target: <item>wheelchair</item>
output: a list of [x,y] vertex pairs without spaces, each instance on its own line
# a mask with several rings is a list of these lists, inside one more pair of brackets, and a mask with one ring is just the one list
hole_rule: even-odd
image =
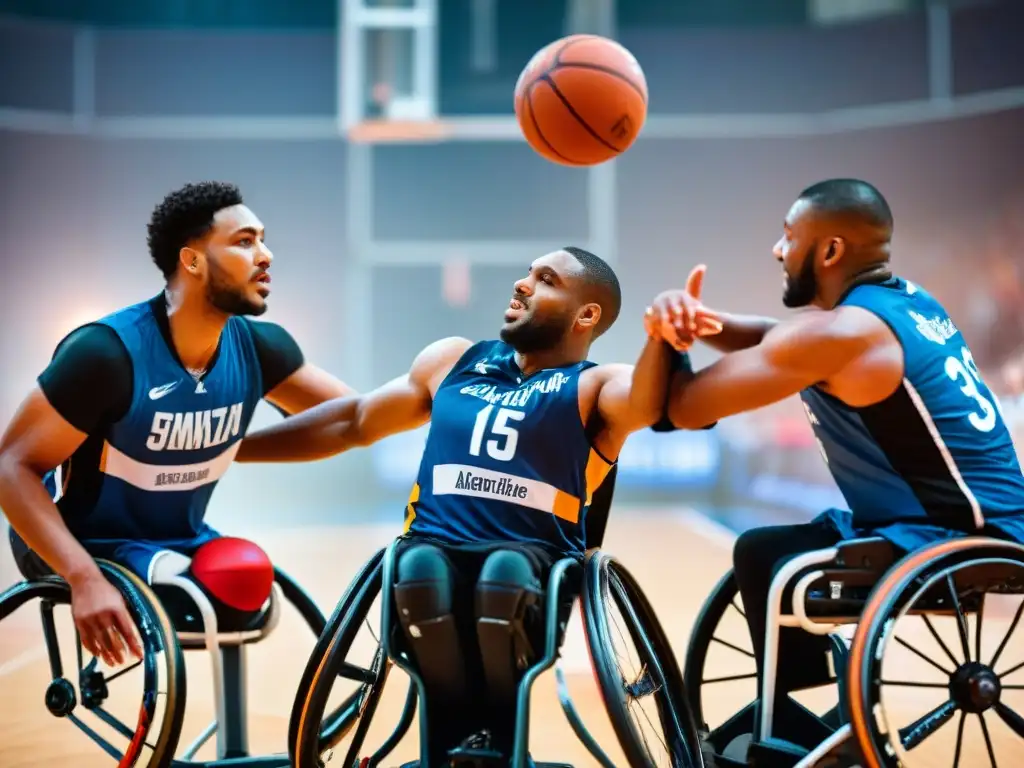
[[[310,596],[281,569],[275,568],[271,594],[260,610],[238,623],[218,626],[218,613],[195,582],[180,576],[162,577],[150,587],[124,566],[98,559],[99,569],[124,597],[144,651],[143,658],[113,672],[103,672],[96,657],[84,663],[82,643],[75,636],[77,671],[67,675],[62,661],[54,614],[55,605],[70,605],[70,589],[64,580],[54,575],[27,579],[0,593],[0,621],[34,599],[39,601],[44,639],[52,678],[45,693],[45,705],[52,716],[69,720],[106,752],[118,767],[179,768],[270,768],[290,765],[287,754],[251,756],[248,748],[246,681],[246,648],[268,637],[276,627],[284,600],[293,605],[316,638],[323,632],[327,621]],[[185,713],[187,684],[183,652],[206,650],[212,666],[215,720],[176,758]],[[128,724],[104,708],[112,684],[129,670],[142,666],[142,700]],[[126,745],[118,748],[79,715],[78,705],[122,737]],[[356,695],[335,713],[338,727],[358,717]],[[207,761],[194,760],[196,754],[216,734],[217,759]]]
[[[424,678],[414,662],[396,615],[393,592],[400,539],[374,554],[362,568],[338,604],[308,662],[295,699],[289,729],[289,753],[296,768],[322,768],[343,739],[351,737],[339,766],[343,768],[368,768],[381,765],[408,732],[419,704],[419,760],[407,764],[407,768],[442,766],[572,768],[559,763],[528,763],[529,722],[531,687],[538,676],[555,665],[559,699],[570,726],[600,767],[617,768],[586,728],[569,695],[559,653],[574,602],[581,601],[585,638],[603,702],[628,763],[632,768],[648,768],[659,763],[686,768],[703,768],[697,731],[685,703],[681,673],[666,636],[652,608],[631,574],[608,553],[591,548],[582,561],[568,557],[557,561],[549,573],[544,601],[544,647],[533,649],[536,660],[513,673],[508,711],[515,711],[514,735],[509,755],[486,747],[462,746],[447,752],[447,758],[431,763],[429,709]],[[408,673],[410,683],[399,722],[390,736],[372,753],[363,747],[392,665]],[[346,662],[356,634],[379,594],[381,598],[381,629],[378,648],[368,669]],[[324,716],[333,680],[339,676],[362,682],[358,721],[339,724],[336,711]],[[654,706],[663,736],[661,746],[667,755],[660,763],[650,754],[651,746],[632,717],[631,708],[646,697]],[[641,658],[639,670],[626,677],[613,652],[616,635],[608,610],[614,606],[627,623],[623,638],[628,634]],[[507,675],[516,662],[510,653],[504,668],[496,670],[485,660],[485,677]]]
[[[795,557],[780,569],[770,585],[765,644],[763,679],[758,682],[748,635],[726,639],[724,631],[735,614],[745,619],[731,570],[721,579],[704,604],[691,634],[684,665],[685,693],[709,760],[720,768],[744,766],[862,766],[866,768],[934,765],[911,752],[944,726],[957,720],[956,748],[945,753],[940,764],[958,766],[997,765],[989,717],[1020,739],[1013,766],[1024,752],[1024,718],[1000,699],[1008,692],[1024,690],[1024,678],[1015,685],[1005,679],[1024,668],[1024,660],[1012,658],[1010,639],[1024,614],[1024,603],[999,617],[1011,616],[1009,627],[994,649],[982,650],[983,621],[987,602],[1024,595],[1024,546],[999,539],[977,536],[939,541],[901,557],[891,543],[882,538],[855,539]],[[775,688],[780,627],[796,627],[831,640],[832,681],[839,689],[837,706],[819,716]],[[710,727],[708,710],[723,683],[750,679],[755,689],[748,704],[716,727]],[[928,692],[946,700],[903,728],[897,722],[899,695],[891,692]],[[752,668],[750,673],[713,677],[708,655],[716,647],[738,661],[743,656]],[[960,761],[967,717],[976,718],[984,738],[986,756]],[[952,619],[957,631],[944,640],[934,625],[938,616]],[[904,620],[921,620],[919,646],[916,636],[906,635]],[[909,652],[908,662],[886,664],[887,651]],[[910,680],[914,666],[932,679]],[[920,649],[926,641],[939,657],[938,661]],[[856,625],[849,646],[841,630]]]

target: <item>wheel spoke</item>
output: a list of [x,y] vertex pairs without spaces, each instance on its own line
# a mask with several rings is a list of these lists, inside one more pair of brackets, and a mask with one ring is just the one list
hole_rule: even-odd
[[104,676],[104,682],[109,683],[115,680],[134,669],[138,667],[143,663],[140,660],[109,676]]
[[[1019,664],[1002,673],[997,673],[1000,678],[1006,677],[1018,671],[1024,667],[1024,662]],[[1024,605],[1024,603],[1021,604]]]
[[961,661],[957,659],[937,632],[934,627],[930,619],[927,615],[922,614],[921,617],[930,633],[954,665],[956,667],[960,667]]
[[948,683],[935,683],[908,681],[890,680],[881,680],[879,684],[884,685],[907,687],[943,689],[948,689]]
[[716,642],[750,658],[754,658],[754,654],[738,646],[715,636],[713,636],[710,642]]
[[909,650],[928,663],[948,676],[952,676],[952,672],[948,670],[895,634],[892,638],[898,643]]
[[748,679],[756,678],[756,672],[747,674],[727,676],[702,680],[701,684],[703,685]]
[[992,768],[997,768],[997,762],[995,756],[993,747],[986,722],[983,714],[979,713],[977,714],[981,727]]
[[975,624],[975,659],[980,662],[981,658],[982,631],[983,625],[985,595],[982,595],[980,604],[975,615],[976,619]]
[[962,749],[963,735],[966,718],[966,712],[961,711],[958,727],[956,746],[954,757],[953,768],[958,768]]
[[[1005,648],[1010,638],[1013,634],[1024,613],[1024,600],[1022,600],[1016,612],[1008,630],[989,663],[988,666],[994,668]],[[1015,671],[1024,665],[1022,664],[1010,671]]]
[[909,751],[913,749],[948,723],[958,709],[956,704],[951,701],[947,701],[929,712],[910,725],[899,730],[899,737],[904,748]]
[[731,607],[735,610],[745,619],[746,617],[745,612],[736,604],[735,599],[730,602]]
[[956,614],[957,620],[957,626],[963,652],[966,661],[972,662],[966,617],[964,613],[962,605],[958,595],[952,573],[951,572],[946,575],[947,585]]
[[998,702],[993,706],[997,714],[1009,728],[1015,732],[1019,737],[1024,738],[1024,719],[1017,712],[1001,702]]

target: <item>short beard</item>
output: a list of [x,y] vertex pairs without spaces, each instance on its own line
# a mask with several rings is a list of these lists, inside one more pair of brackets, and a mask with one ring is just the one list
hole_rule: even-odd
[[809,248],[799,272],[795,277],[788,277],[782,300],[784,305],[788,308],[800,308],[811,304],[817,296],[818,288],[814,267],[814,257],[813,259],[816,244]]
[[519,353],[526,354],[545,351],[555,348],[564,337],[571,323],[571,317],[550,317],[543,320],[529,320],[523,324],[502,328],[500,334],[501,340],[508,344]]
[[209,277],[206,293],[207,299],[214,308],[223,313],[232,316],[260,316],[268,309],[266,303],[256,304],[245,295],[244,289],[237,288],[231,285],[225,280],[223,271],[218,267],[213,259],[207,258]]

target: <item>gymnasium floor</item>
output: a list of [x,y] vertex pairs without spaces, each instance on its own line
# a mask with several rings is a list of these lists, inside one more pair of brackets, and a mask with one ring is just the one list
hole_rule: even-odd
[[[681,662],[692,622],[707,592],[728,567],[732,533],[692,511],[642,513],[618,509],[608,530],[607,547],[636,575],[673,640]],[[44,709],[42,699],[49,678],[35,604],[29,604],[0,625],[0,767],[111,766],[115,764],[71,724],[54,720]],[[376,549],[389,541],[395,532],[376,525],[269,532],[256,538],[278,564],[295,576],[328,614],[359,565]],[[254,753],[283,752],[288,718],[298,680],[314,640],[290,609],[272,636],[249,651],[250,744]],[[588,766],[594,763],[573,735],[558,705],[552,672],[538,681],[531,718],[533,756]],[[598,697],[578,625],[571,630],[564,649],[571,692],[585,722],[617,765],[625,765]],[[179,750],[193,741],[213,717],[208,659],[201,653],[188,653],[188,709]],[[405,691],[404,674],[394,671],[367,743],[379,744],[395,724]],[[913,753],[909,766],[951,766],[957,726],[949,725]],[[904,726],[939,703],[934,690],[907,688],[893,702]],[[715,725],[751,697],[753,687],[749,681],[723,684],[710,710]],[[1024,742],[1014,740],[1004,725],[988,720],[999,766],[1024,765]],[[968,721],[960,765],[967,768],[990,765],[978,721]],[[138,705],[138,687],[127,679],[111,685],[111,711],[127,720]],[[747,659],[726,651],[710,658],[717,675],[739,675],[754,669]],[[416,756],[416,727],[386,763],[391,767]],[[1024,631],[1020,628],[1006,648],[1005,666],[1013,666],[1024,659]],[[995,626],[1008,623],[1013,611],[1004,606],[985,626],[985,647],[998,643]],[[18,578],[5,543],[0,556],[0,589],[14,583]],[[1005,691],[1004,702],[1024,713],[1024,691]],[[804,703],[824,710],[835,691],[826,689]],[[912,660],[899,663],[905,677],[929,674]],[[729,626],[731,640],[750,647],[741,625]],[[921,648],[931,641],[911,628],[905,636]],[[213,739],[197,755],[203,758],[215,757]],[[955,628],[938,627],[955,648]],[[65,607],[60,627],[69,636],[70,616]],[[364,633],[362,652],[373,646],[370,634]],[[71,644],[63,655],[68,664],[74,660]],[[1024,683],[1024,670],[1015,674],[1013,682]],[[659,579],[658,573],[673,573],[672,580]],[[937,649],[929,648],[929,655],[940,660]],[[342,756],[336,754],[331,766],[340,764]]]

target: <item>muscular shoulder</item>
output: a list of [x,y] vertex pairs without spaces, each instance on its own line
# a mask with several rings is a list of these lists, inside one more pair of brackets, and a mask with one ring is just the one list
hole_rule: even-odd
[[411,381],[418,385],[426,387],[433,393],[452,369],[469,349],[473,346],[473,342],[463,337],[447,337],[430,344],[421,351],[415,359],[410,370],[409,377]]
[[830,311],[812,309],[804,311],[789,319],[779,323],[768,332],[762,342],[772,356],[778,359],[788,359],[792,357],[812,363],[815,355],[823,355],[828,359],[854,356],[870,347],[887,329],[885,323],[871,313],[856,307],[840,307]]
[[130,408],[133,374],[131,358],[119,335],[110,327],[99,324],[90,324],[77,329],[67,336],[58,346],[50,363],[37,379],[44,396],[63,418],[82,432],[89,433],[97,429],[101,423],[117,421]]

